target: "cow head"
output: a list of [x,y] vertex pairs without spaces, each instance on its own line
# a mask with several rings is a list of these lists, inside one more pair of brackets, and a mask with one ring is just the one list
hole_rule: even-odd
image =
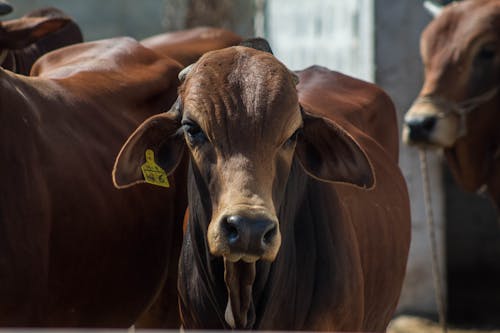
[[57,31],[72,20],[60,10],[53,8],[46,8],[44,9],[36,10],[20,18],[7,21],[0,22],[0,45],[1,49],[20,49],[26,47],[39,39],[52,32]]
[[486,182],[493,161],[498,154],[500,139],[498,128],[500,117],[499,108],[500,102],[500,0],[478,0],[448,5],[444,10],[424,31],[421,38],[421,54],[425,69],[425,81],[419,96],[405,116],[403,134],[403,141],[409,144],[431,147],[444,148],[453,173],[464,188],[473,191]]
[[[57,31],[72,21],[72,20],[61,11],[54,8],[42,8],[44,9],[35,10],[20,18],[12,20],[0,22],[0,66],[16,72],[16,67],[15,60],[11,59],[10,62],[6,67],[4,63],[10,50],[16,50],[24,48],[34,43],[38,40],[49,34]],[[0,14],[2,10],[7,11],[10,6],[6,3],[0,2]],[[82,40],[80,31],[78,31],[79,42]]]
[[178,101],[168,113],[150,118],[130,137],[117,158],[114,173],[115,184],[122,187],[143,180],[139,168],[144,161],[144,150],[149,149],[155,150],[160,165],[170,174],[182,156],[183,146],[187,147],[191,162],[189,197],[198,196],[207,205],[208,225],[202,226],[211,256],[224,258],[225,278],[229,299],[226,311],[226,320],[232,327],[247,328],[252,324],[251,304],[252,286],[255,276],[255,262],[259,260],[270,262],[274,261],[280,248],[281,240],[279,212],[284,204],[283,200],[294,159],[298,160],[298,167],[317,180],[328,182],[341,181],[363,186],[373,184],[373,177],[367,157],[350,136],[327,119],[305,113],[299,104],[296,87],[297,77],[269,53],[247,47],[237,46],[205,54],[197,63],[180,73],[182,83]]
[[55,8],[48,7],[32,11],[21,18],[0,22],[0,66],[4,68],[20,74],[28,75],[34,62],[42,55],[54,49],[83,41],[82,33],[74,21],[63,12]]

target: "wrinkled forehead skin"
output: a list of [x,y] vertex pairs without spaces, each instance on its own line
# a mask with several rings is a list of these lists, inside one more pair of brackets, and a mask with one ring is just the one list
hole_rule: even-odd
[[211,141],[227,145],[226,149],[242,151],[247,150],[254,151],[257,146],[264,148],[270,145],[277,146],[300,125],[301,119],[295,83],[289,70],[272,55],[264,52],[241,46],[238,46],[211,52],[204,55],[192,68],[180,90],[183,106],[184,116],[196,121],[205,132]]
[[421,51],[424,62],[427,71],[435,71],[435,75],[443,72],[452,65],[460,65],[471,52],[475,46],[486,40],[498,41],[499,37],[500,21],[500,1],[496,0],[469,0],[457,4],[453,4],[446,7],[441,14],[428,25],[422,34],[421,43]]

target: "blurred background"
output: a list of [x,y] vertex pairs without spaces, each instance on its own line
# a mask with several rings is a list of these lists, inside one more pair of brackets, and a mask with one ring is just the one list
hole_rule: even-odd
[[[74,18],[80,26],[86,41],[117,36],[130,36],[140,39],[164,32],[178,30],[201,25],[224,27],[246,37],[258,35],[268,38],[277,57],[292,69],[302,69],[315,63],[380,85],[392,98],[396,106],[400,123],[404,114],[418,93],[423,80],[419,49],[419,34],[433,18],[424,9],[420,0],[229,0],[145,0],[141,1],[123,0],[10,0],[16,10],[4,19],[19,17],[30,10],[46,6],[53,6],[61,9]],[[463,192],[457,187],[438,153],[431,155],[430,164],[433,207],[437,225],[440,251],[439,255],[446,287],[448,303],[448,315],[450,323],[467,327],[500,328],[500,225],[494,209],[487,198]],[[397,313],[416,314],[436,318],[437,314],[432,281],[430,245],[427,235],[418,155],[416,150],[401,145],[400,165],[407,180],[411,198],[413,236],[405,284]]]

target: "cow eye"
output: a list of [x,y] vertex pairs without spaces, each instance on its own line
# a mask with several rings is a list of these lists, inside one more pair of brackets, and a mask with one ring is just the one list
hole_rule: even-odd
[[299,127],[285,142],[284,141],[283,148],[289,148],[293,147],[297,140],[297,138],[301,130]]
[[181,124],[184,131],[188,140],[190,144],[196,145],[201,144],[207,141],[207,138],[205,134],[198,124],[195,123],[191,121],[185,121],[183,120]]
[[492,44],[485,44],[479,51],[476,56],[476,60],[477,59],[481,61],[491,61],[496,55],[497,48]]

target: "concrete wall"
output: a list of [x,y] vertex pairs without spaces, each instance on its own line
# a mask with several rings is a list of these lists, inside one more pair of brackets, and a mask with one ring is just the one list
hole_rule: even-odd
[[73,18],[79,25],[86,41],[119,36],[131,36],[139,40],[163,32],[184,29],[190,27],[202,25],[225,27],[243,36],[254,36],[254,27],[255,5],[254,0],[147,0],[143,1],[131,0],[10,0],[15,9],[14,12],[1,18],[4,20],[18,17],[33,9],[49,6],[54,6],[64,11]]
[[165,0],[166,7],[164,23],[166,30],[178,30],[198,26],[212,26],[226,28],[244,37],[254,37],[254,24],[256,5],[255,0]]
[[[419,55],[419,34],[431,19],[430,15],[425,12],[421,0],[375,0],[375,82],[387,91],[392,98],[396,106],[400,125],[404,114],[409,107],[419,91],[423,80],[422,71],[422,66]],[[436,308],[432,279],[430,246],[426,223],[418,155],[417,150],[401,145],[400,165],[407,182],[411,200],[412,222],[412,239],[406,279],[400,301],[398,311],[428,314],[432,315],[436,313]],[[434,214],[440,251],[439,257],[444,275],[444,235],[443,230],[444,220],[443,191],[441,169],[441,158],[432,153],[429,162]]]
[[14,7],[14,12],[5,17],[2,17],[2,20],[21,16],[30,10],[47,6],[54,6],[64,11],[69,15],[74,18],[82,30],[85,40],[91,40],[121,36],[131,36],[138,39],[144,38],[164,31],[163,22],[165,11],[165,0],[149,0],[145,1],[123,0],[15,0],[10,2]]

